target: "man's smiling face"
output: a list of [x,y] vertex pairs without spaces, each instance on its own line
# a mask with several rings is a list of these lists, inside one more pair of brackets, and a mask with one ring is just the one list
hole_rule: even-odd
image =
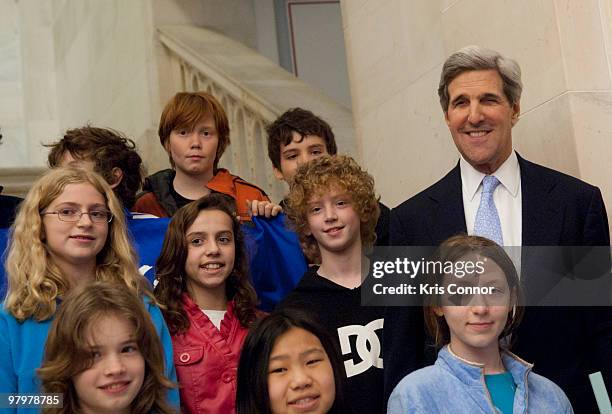
[[512,152],[512,141],[511,130],[517,119],[520,111],[519,103],[511,104],[503,92],[503,82],[497,71],[493,69],[468,71],[462,73],[453,79],[448,86],[449,102],[445,117],[455,144],[457,148],[466,161],[479,171],[488,174],[494,173]]

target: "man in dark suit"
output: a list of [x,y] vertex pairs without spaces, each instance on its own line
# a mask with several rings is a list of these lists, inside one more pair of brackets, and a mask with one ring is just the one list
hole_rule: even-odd
[[[444,64],[438,91],[446,122],[461,157],[457,166],[438,182],[401,204],[392,211],[390,221],[390,245],[434,246],[451,236],[462,233],[483,235],[507,246],[609,246],[610,242],[607,215],[599,189],[572,177],[525,160],[513,151],[511,130],[518,120],[522,87],[519,64],[493,51],[471,45],[451,55]],[[526,309],[524,320],[515,338],[514,352],[534,365],[534,371],[554,381],[567,393],[576,413],[596,412],[596,403],[589,385],[588,374],[601,370],[608,385],[612,368],[612,321],[610,307],[558,307],[552,308],[532,307]],[[411,325],[413,316],[404,308],[389,308],[385,317],[384,354],[387,396],[401,379],[415,367],[406,362],[405,349],[413,347],[414,338],[419,335],[402,328]],[[493,224],[483,222],[479,215],[487,191],[494,210]],[[485,190],[485,180],[494,180],[493,189]]]

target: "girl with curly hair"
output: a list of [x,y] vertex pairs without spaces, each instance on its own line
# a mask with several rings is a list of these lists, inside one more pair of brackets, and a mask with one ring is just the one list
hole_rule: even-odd
[[215,413],[235,413],[236,373],[239,355],[249,327],[256,319],[256,294],[248,279],[246,252],[233,200],[224,194],[213,193],[185,206],[176,213],[170,223],[156,267],[158,283],[155,288],[155,296],[163,306],[163,313],[171,333],[179,382],[182,408],[184,412]]
[[[172,356],[171,340],[167,327],[144,278],[138,273],[136,257],[128,237],[122,206],[105,180],[95,173],[76,168],[60,168],[49,171],[34,184],[22,204],[10,232],[8,252],[6,263],[8,289],[0,315],[0,391],[20,394],[40,392],[35,372],[43,360],[44,345],[52,322],[65,296],[76,288],[97,281],[106,281],[117,285],[142,298],[164,347],[165,375],[172,380],[176,378]],[[178,407],[178,391],[171,389],[167,398]],[[38,412],[33,408],[19,408],[18,412]]]

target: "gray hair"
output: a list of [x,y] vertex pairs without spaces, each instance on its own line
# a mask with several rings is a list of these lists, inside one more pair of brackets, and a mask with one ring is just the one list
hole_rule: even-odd
[[446,113],[448,109],[450,97],[448,91],[448,86],[457,76],[466,71],[495,69],[499,74],[503,83],[503,92],[511,105],[519,103],[522,91],[521,72],[520,68],[517,62],[511,59],[504,57],[496,51],[478,46],[467,46],[457,51],[447,58],[443,66],[438,89],[438,94],[443,111]]

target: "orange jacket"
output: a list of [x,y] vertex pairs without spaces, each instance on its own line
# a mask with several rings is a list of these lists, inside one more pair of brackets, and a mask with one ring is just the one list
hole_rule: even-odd
[[[167,169],[156,173],[146,179],[142,194],[138,198],[130,211],[151,214],[159,217],[171,217],[178,209],[175,200],[171,195],[170,190],[175,174],[173,170]],[[251,219],[246,202],[247,200],[270,201],[268,197],[264,191],[255,185],[249,183],[241,178],[230,173],[225,169],[220,168],[215,175],[206,185],[208,189],[231,196],[235,200],[237,213],[242,221],[250,221]]]

